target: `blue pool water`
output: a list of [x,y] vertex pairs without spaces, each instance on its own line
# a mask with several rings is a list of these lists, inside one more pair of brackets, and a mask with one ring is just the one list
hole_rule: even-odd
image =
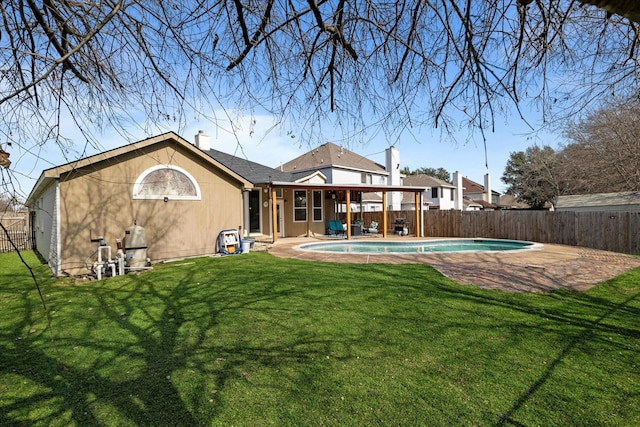
[[417,253],[480,251],[512,251],[532,248],[537,245],[531,242],[493,239],[449,239],[445,240],[411,241],[348,241],[313,243],[298,246],[297,249],[308,251],[338,253],[363,253],[376,254],[399,253]]

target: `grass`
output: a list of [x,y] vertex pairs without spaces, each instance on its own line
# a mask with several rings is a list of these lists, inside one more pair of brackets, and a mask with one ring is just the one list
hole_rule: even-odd
[[260,425],[296,426],[341,425],[464,425],[551,426],[640,425],[640,268],[583,293],[515,294],[458,285],[425,265],[341,265],[278,259],[262,252],[223,258],[204,258],[159,265],[151,272],[83,283],[51,279],[32,253],[25,253],[39,280],[53,323],[50,331],[34,284],[15,254],[0,254],[0,425],[66,426],[107,425],[129,426]]

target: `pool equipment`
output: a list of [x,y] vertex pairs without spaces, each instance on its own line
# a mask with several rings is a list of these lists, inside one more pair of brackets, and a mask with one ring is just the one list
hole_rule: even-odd
[[134,220],[134,224],[125,230],[124,245],[124,252],[127,266],[130,270],[143,269],[148,266],[146,233],[144,227],[137,225]]
[[98,280],[108,276],[112,277],[118,275],[122,275],[132,271],[144,270],[151,269],[151,261],[147,256],[147,241],[144,227],[138,226],[134,220],[134,225],[125,230],[124,242],[120,239],[116,237],[116,252],[114,258],[112,252],[112,247],[108,245],[106,239],[102,236],[91,240],[98,243],[97,249],[88,259],[94,257],[97,253],[97,260],[87,267],[95,274]]
[[125,268],[125,263],[124,254],[121,249],[121,244],[120,239],[116,239],[118,250],[114,259],[112,259],[112,249],[103,237],[99,237],[98,240],[97,257],[97,261],[92,264],[92,271],[95,273],[98,280],[102,279],[103,276],[109,274],[111,277],[124,274]]

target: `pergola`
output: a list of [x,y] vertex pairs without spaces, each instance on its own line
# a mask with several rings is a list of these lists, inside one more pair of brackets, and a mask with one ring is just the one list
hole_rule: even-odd
[[[345,194],[346,210],[346,238],[350,240],[352,236],[351,223],[351,214],[352,192],[371,192],[382,193],[382,233],[383,237],[387,236],[388,221],[387,216],[387,192],[409,192],[414,193],[415,207],[415,222],[416,236],[422,237],[422,195],[426,191],[427,187],[381,185],[361,184],[335,184],[313,183],[270,182],[263,184],[269,189],[272,211],[272,220],[273,240],[274,244],[278,238],[277,234],[276,189],[290,189],[310,191],[311,190],[336,191],[343,191]],[[308,214],[307,219],[307,235],[310,236],[310,217]]]

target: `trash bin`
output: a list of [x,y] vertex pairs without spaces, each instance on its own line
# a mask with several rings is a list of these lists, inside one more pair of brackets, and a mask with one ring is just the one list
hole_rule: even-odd
[[253,243],[249,240],[242,240],[242,253],[245,254],[250,252],[251,243]]

